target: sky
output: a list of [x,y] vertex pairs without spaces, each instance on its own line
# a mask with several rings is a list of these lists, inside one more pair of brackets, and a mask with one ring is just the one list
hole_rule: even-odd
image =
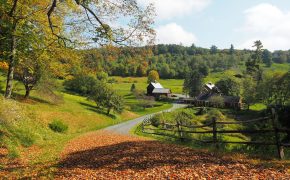
[[182,44],[186,46],[196,45],[196,46],[208,48],[215,44],[220,49],[229,48],[232,43],[236,49],[252,49],[253,42],[256,40],[261,40],[265,49],[274,50],[290,50],[290,0],[136,0],[143,6],[149,3],[153,3],[156,9],[156,21],[154,27],[156,31],[156,43],[161,44]]

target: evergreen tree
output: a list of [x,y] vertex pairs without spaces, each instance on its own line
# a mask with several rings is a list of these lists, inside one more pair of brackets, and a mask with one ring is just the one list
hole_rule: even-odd
[[130,91],[133,92],[136,90],[136,87],[134,83],[131,85]]
[[218,50],[217,46],[213,45],[212,45],[210,49],[210,53],[212,54],[216,54]]
[[233,45],[232,43],[229,51],[230,55],[233,55],[235,52],[235,50]]

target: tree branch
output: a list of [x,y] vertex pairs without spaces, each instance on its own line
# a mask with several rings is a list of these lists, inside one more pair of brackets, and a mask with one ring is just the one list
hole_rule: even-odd
[[16,10],[17,6],[18,0],[14,0],[13,3],[13,5],[9,13],[9,16],[12,17],[15,10]]

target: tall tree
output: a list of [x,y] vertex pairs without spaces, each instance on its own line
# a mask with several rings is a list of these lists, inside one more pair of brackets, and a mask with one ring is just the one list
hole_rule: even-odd
[[255,47],[256,48],[254,52],[254,54],[252,54],[251,59],[250,57],[246,63],[247,72],[251,74],[254,74],[258,72],[260,68],[259,63],[263,62],[262,61],[262,55],[263,49],[262,51],[263,46],[261,41],[260,40],[256,40],[258,41],[255,41],[253,47]]
[[229,51],[230,55],[233,55],[235,52],[235,50],[233,45],[232,43]]
[[198,72],[200,71],[195,70],[187,74],[187,75],[184,82],[183,87],[183,91],[188,93],[191,97],[194,97],[199,95],[201,91],[203,81],[203,75]]

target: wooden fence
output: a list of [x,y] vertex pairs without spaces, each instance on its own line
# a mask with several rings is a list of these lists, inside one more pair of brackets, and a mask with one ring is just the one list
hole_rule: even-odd
[[[275,110],[276,109],[272,109],[272,115],[265,117],[243,121],[229,122],[218,121],[216,118],[212,118],[210,123],[199,126],[193,126],[185,125],[179,122],[178,120],[176,124],[164,123],[159,123],[157,128],[152,127],[152,123],[149,118],[144,120],[142,124],[142,132],[152,134],[171,137],[172,138],[180,139],[181,141],[186,140],[195,140],[204,143],[213,143],[217,149],[221,143],[225,143],[253,145],[261,145],[276,146],[279,158],[282,159],[284,158],[284,151],[283,147],[290,147],[290,143],[285,143],[281,142],[280,134],[285,133],[290,133],[290,129],[283,128],[279,128],[278,123],[278,116]],[[243,142],[235,141],[222,141],[218,139],[218,134],[236,134],[234,133],[251,134],[258,134],[265,135],[265,133],[273,133],[274,137],[274,141],[263,142],[257,141],[247,141]],[[255,130],[219,130],[217,125],[242,124],[262,122],[271,121],[271,128],[267,129]],[[193,137],[187,136],[191,134],[212,134],[211,140],[194,139]],[[211,127],[211,130],[199,130],[206,127]],[[170,132],[173,134],[167,134],[163,132]]]

